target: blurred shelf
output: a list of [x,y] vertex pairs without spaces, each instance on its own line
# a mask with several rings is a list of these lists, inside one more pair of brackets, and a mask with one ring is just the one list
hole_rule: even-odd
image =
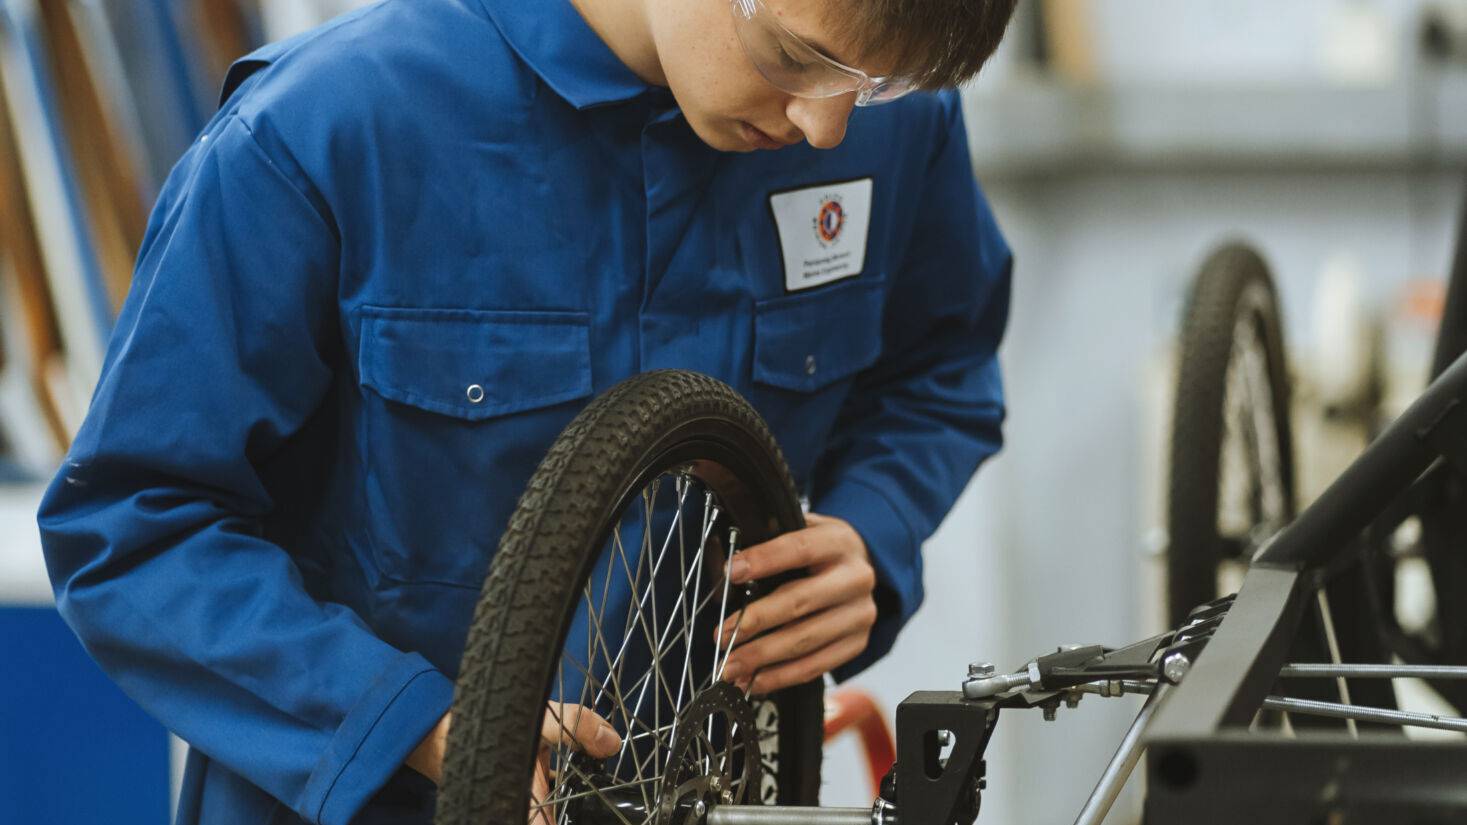
[[1039,177],[1101,168],[1205,170],[1373,168],[1407,170],[1459,168],[1467,161],[1467,70],[1444,70],[1420,75],[1414,84],[1375,88],[1311,85],[1248,87],[1166,85],[1081,89],[1038,80],[1010,79],[999,87],[971,86],[964,90],[964,105],[973,162],[980,179]]

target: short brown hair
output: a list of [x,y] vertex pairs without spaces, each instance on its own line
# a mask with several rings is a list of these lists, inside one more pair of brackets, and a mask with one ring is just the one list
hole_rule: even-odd
[[856,45],[863,61],[879,56],[893,68],[892,75],[913,78],[921,88],[932,89],[956,86],[974,76],[998,48],[1018,0],[841,0],[830,7],[827,16],[841,31],[843,38]]

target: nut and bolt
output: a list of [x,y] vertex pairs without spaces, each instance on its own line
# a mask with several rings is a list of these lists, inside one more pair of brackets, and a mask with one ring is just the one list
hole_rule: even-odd
[[1165,658],[1163,664],[1163,674],[1171,682],[1178,683],[1183,679],[1190,668],[1191,662],[1187,656],[1181,653],[1173,653]]
[[991,662],[976,662],[968,664],[968,678],[982,678],[992,676],[996,671],[996,666]]
[[1077,691],[1068,691],[1065,696],[1065,703],[1068,708],[1073,709],[1077,708],[1081,700],[1081,694]]
[[1052,700],[1041,705],[1043,719],[1046,721],[1055,721],[1057,716],[1058,702]]

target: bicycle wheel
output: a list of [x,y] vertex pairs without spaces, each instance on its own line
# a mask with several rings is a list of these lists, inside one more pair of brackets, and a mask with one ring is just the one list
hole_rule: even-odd
[[[823,689],[820,681],[753,698],[718,679],[723,659],[715,642],[715,627],[778,580],[732,588],[724,574],[736,551],[804,525],[802,512],[781,453],[758,414],[730,388],[704,375],[661,370],[629,379],[594,401],[564,431],[534,474],[501,542],[470,627],[457,688],[436,822],[440,825],[526,822],[533,774],[541,759],[549,793],[533,804],[556,823],[676,824],[697,806],[721,803],[814,804],[818,796]],[[590,708],[612,723],[624,740],[618,754],[597,761],[563,743],[542,753],[541,728],[551,701]],[[563,722],[558,711],[549,711],[552,726]],[[739,641],[736,625],[728,641]]]
[[1167,580],[1169,620],[1179,626],[1193,608],[1234,589],[1218,579],[1236,574],[1262,542],[1295,517],[1295,505],[1289,387],[1277,298],[1266,265],[1256,253],[1240,243],[1222,246],[1207,259],[1191,288],[1183,321],[1169,471]]

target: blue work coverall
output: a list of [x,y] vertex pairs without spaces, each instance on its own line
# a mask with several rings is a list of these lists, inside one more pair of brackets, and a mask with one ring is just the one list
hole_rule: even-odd
[[[132,698],[190,744],[177,822],[209,824],[427,822],[431,796],[402,761],[447,709],[473,605],[510,510],[552,440],[593,395],[640,371],[671,367],[702,371],[733,385],[767,418],[814,510],[848,520],[863,536],[878,574],[879,619],[868,651],[836,674],[851,675],[884,653],[922,598],[919,550],[982,460],[998,450],[1003,409],[996,349],[1006,321],[1011,255],[973,179],[957,95],[928,93],[855,113],[839,149],[720,154],[694,136],[667,90],[646,85],[621,64],[565,0],[390,0],[244,58],[229,73],[221,109],[177,165],[156,206],[89,414],[38,515],[58,607],[94,657]],[[805,228],[827,239],[846,220],[867,224],[861,270],[811,288],[789,285],[785,254],[803,217],[782,237],[771,207],[777,193],[869,179],[863,217],[849,188],[844,214],[812,214]]]

